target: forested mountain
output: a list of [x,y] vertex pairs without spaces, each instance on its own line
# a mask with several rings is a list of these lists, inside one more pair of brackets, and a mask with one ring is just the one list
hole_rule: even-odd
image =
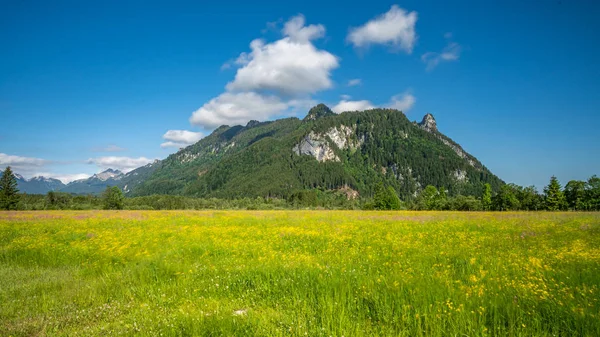
[[484,183],[490,183],[495,191],[504,183],[450,138],[439,132],[433,115],[427,114],[421,123],[410,122],[402,112],[390,109],[376,109],[335,114],[327,106],[320,104],[310,110],[305,119],[289,118],[268,122],[251,121],[245,126],[222,126],[195,144],[185,148],[133,176],[117,183],[129,195],[174,194],[194,196],[231,198],[240,197],[287,197],[296,192],[307,189],[356,191],[361,196],[371,196],[377,183],[382,182],[393,187],[402,198],[411,198],[428,185],[443,187],[451,194],[481,195]]

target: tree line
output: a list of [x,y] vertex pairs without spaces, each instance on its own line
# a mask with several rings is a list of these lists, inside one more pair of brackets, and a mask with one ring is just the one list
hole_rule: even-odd
[[301,209],[306,208],[321,209],[410,210],[504,211],[545,211],[600,211],[600,178],[594,175],[585,181],[571,180],[563,188],[554,175],[541,194],[533,186],[525,187],[514,184],[504,184],[494,193],[491,184],[485,184],[479,196],[457,194],[452,197],[445,188],[429,185],[407,200],[401,200],[397,191],[393,186],[381,181],[374,186],[374,193],[372,197],[360,197],[351,196],[344,190],[307,189],[296,191],[285,197],[250,197],[225,199],[219,198],[203,198],[169,195],[156,195],[126,198],[117,186],[108,187],[102,195],[72,195],[67,193],[50,191],[45,195],[19,194],[16,179],[11,169],[7,167],[0,179],[0,209],[9,210],[54,210],[69,209],[78,210],[97,209],[164,210],[187,209]]

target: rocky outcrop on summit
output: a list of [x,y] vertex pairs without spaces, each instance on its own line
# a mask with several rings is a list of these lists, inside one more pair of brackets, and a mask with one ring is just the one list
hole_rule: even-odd
[[433,115],[429,113],[427,113],[423,118],[421,122],[418,125],[425,130],[429,132],[435,131],[439,131],[437,129],[437,124],[435,119]]

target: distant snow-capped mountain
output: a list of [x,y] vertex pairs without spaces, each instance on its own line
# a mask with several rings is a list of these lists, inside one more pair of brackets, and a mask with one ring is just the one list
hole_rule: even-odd
[[22,176],[18,174],[14,174],[16,178],[17,182],[17,187],[21,193],[34,194],[45,194],[50,191],[58,191],[67,186],[59,180],[52,178],[48,178],[40,176],[34,177],[30,179],[27,179]]
[[109,186],[114,186],[119,185],[119,181],[124,177],[124,173],[118,170],[109,169],[102,172],[95,174],[89,178],[74,181],[66,185],[61,191],[62,192],[77,194],[98,194],[105,190]]

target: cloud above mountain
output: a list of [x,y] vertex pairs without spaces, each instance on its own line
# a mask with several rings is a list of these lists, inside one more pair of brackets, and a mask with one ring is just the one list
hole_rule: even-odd
[[185,130],[169,130],[163,135],[163,139],[167,141],[161,144],[161,148],[173,147],[180,148],[188,146],[195,143],[203,138],[204,134],[200,132],[196,132]]
[[394,4],[389,11],[380,15],[364,24],[358,27],[351,28],[346,40],[357,48],[367,48],[372,45],[377,44],[388,46],[393,51],[403,51],[409,54],[412,53],[417,37],[415,26],[419,15],[415,11],[409,12]]
[[391,97],[389,102],[378,106],[367,100],[350,100],[349,96],[343,94],[342,100],[332,107],[332,111],[339,113],[347,111],[362,111],[377,108],[377,107],[394,109],[406,112],[412,108],[416,102],[416,97],[408,92],[395,95]]
[[42,166],[50,161],[39,158],[19,156],[13,155],[9,155],[4,153],[0,153],[0,165],[5,166],[11,166],[15,167],[26,166]]
[[306,25],[306,18],[300,14],[288,20],[281,30],[282,38],[269,43],[262,39],[255,39],[250,44],[251,51],[242,53],[231,65],[238,66],[234,79],[226,85],[226,91],[218,96],[208,101],[191,115],[190,124],[208,129],[224,124],[243,124],[252,119],[264,120],[276,116],[290,114],[304,102],[311,101],[312,94],[332,87],[331,72],[340,66],[338,57],[315,46],[312,41],[325,36],[325,27],[320,24]]
[[431,71],[441,63],[445,62],[449,62],[458,61],[460,57],[462,51],[462,47],[458,43],[451,41],[452,34],[448,33],[444,37],[448,40],[447,44],[441,52],[429,52],[425,53],[421,56],[421,60],[426,64],[426,70]]

